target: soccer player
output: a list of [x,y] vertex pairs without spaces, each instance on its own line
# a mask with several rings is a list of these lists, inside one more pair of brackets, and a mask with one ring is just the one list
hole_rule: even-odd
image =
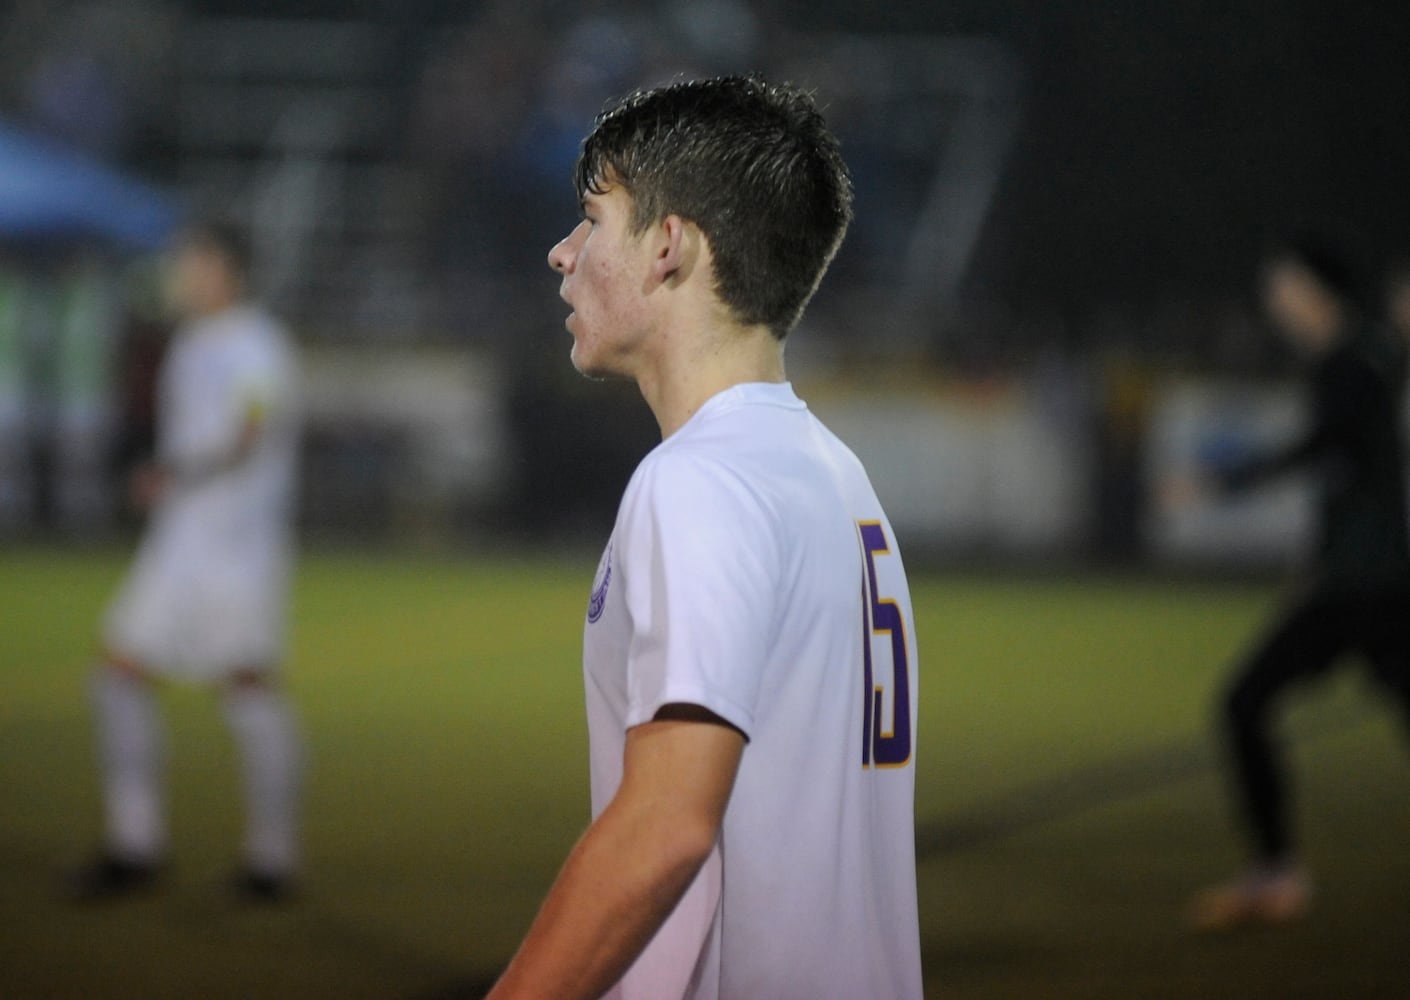
[[162,782],[163,739],[154,688],[158,680],[200,681],[218,687],[242,766],[248,829],[234,887],[254,900],[277,900],[289,894],[298,863],[295,825],[301,755],[294,721],[278,682],[291,551],[290,516],[297,450],[296,363],[288,337],[271,317],[245,299],[250,250],[241,232],[220,222],[193,225],[179,240],[172,259],[170,293],[183,321],[159,375],[156,460],[133,475],[133,498],[151,512],[139,552],[106,617],[101,660],[92,679],[106,834],[98,858],[76,875],[74,893],[81,899],[112,897],[151,887],[161,873],[167,849]]
[[851,216],[851,180],[813,99],[794,88],[735,77],[677,84],[636,94],[603,111],[582,149],[575,174],[584,218],[548,255],[568,305],[573,365],[588,377],[633,379],[655,415],[664,441],[643,460],[627,487],[588,602],[584,644],[593,821],[572,852],[492,998],[714,998],[794,1000],[920,997],[921,985],[913,831],[917,658],[910,600],[895,537],[859,460],[814,417],[785,379],[783,345],[837,249]]
[[1292,688],[1323,674],[1347,652],[1367,659],[1384,688],[1410,715],[1410,569],[1401,427],[1402,355],[1395,342],[1366,323],[1355,307],[1353,275],[1338,254],[1315,237],[1296,237],[1271,257],[1262,276],[1264,306],[1277,327],[1310,361],[1312,420],[1306,435],[1283,449],[1212,471],[1226,492],[1249,488],[1296,468],[1311,467],[1320,475],[1320,536],[1314,562],[1289,607],[1239,668],[1223,701],[1223,725],[1231,752],[1234,782],[1250,832],[1252,861],[1240,878],[1197,895],[1192,908],[1192,921],[1201,929],[1216,930],[1249,923],[1282,923],[1301,917],[1309,907],[1310,881],[1294,850],[1282,771],[1271,732],[1275,710]]

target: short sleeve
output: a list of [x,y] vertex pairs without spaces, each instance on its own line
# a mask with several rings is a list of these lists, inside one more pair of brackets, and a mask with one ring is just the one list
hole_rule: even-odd
[[644,462],[625,499],[620,533],[625,597],[631,625],[627,670],[627,727],[650,721],[664,704],[683,703],[702,706],[749,735],[762,682],[778,597],[779,541],[767,507],[741,474],[723,462],[698,455],[659,451]]
[[235,379],[233,390],[237,411],[241,418],[265,418],[276,415],[288,407],[292,380],[291,361],[281,341],[273,336],[254,341],[241,360]]

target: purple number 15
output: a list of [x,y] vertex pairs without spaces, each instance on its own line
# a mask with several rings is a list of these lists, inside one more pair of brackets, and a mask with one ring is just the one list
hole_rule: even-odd
[[[864,559],[864,578],[862,587],[864,696],[862,755],[862,766],[898,767],[909,763],[912,751],[909,668],[904,616],[895,599],[879,597],[876,556],[891,552],[883,526],[878,522],[858,522]],[[892,665],[890,690],[892,722],[890,731],[883,729],[883,701],[887,693],[886,687],[878,682],[873,664],[872,637],[889,633]]]

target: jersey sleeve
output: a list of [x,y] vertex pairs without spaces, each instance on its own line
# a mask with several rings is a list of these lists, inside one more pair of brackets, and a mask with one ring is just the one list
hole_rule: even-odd
[[232,383],[232,394],[237,411],[242,421],[252,419],[261,420],[282,415],[291,407],[294,377],[294,361],[283,334],[272,332],[253,340],[240,358]]
[[252,338],[235,347],[210,356],[204,363],[184,365],[175,375],[185,383],[174,388],[182,403],[167,424],[167,434],[162,451],[164,460],[178,469],[205,469],[229,460],[251,422],[261,425],[285,417],[290,395],[290,363],[276,343]]
[[622,535],[625,598],[631,623],[627,670],[627,728],[649,721],[664,704],[683,703],[704,707],[749,736],[753,728],[778,596],[779,543],[766,507],[738,474],[721,463],[698,456],[657,452],[643,467],[628,493]]

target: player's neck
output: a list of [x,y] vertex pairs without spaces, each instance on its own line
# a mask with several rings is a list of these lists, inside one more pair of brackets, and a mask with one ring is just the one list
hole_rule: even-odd
[[231,298],[222,297],[218,299],[211,299],[189,309],[187,318],[193,322],[199,322],[221,316],[239,307],[244,301],[239,297]]
[[679,430],[709,399],[732,386],[753,382],[782,382],[786,380],[782,345],[763,327],[744,327],[729,325],[712,327],[707,334],[667,338],[661,354],[638,372],[637,383],[659,425],[663,440]]

